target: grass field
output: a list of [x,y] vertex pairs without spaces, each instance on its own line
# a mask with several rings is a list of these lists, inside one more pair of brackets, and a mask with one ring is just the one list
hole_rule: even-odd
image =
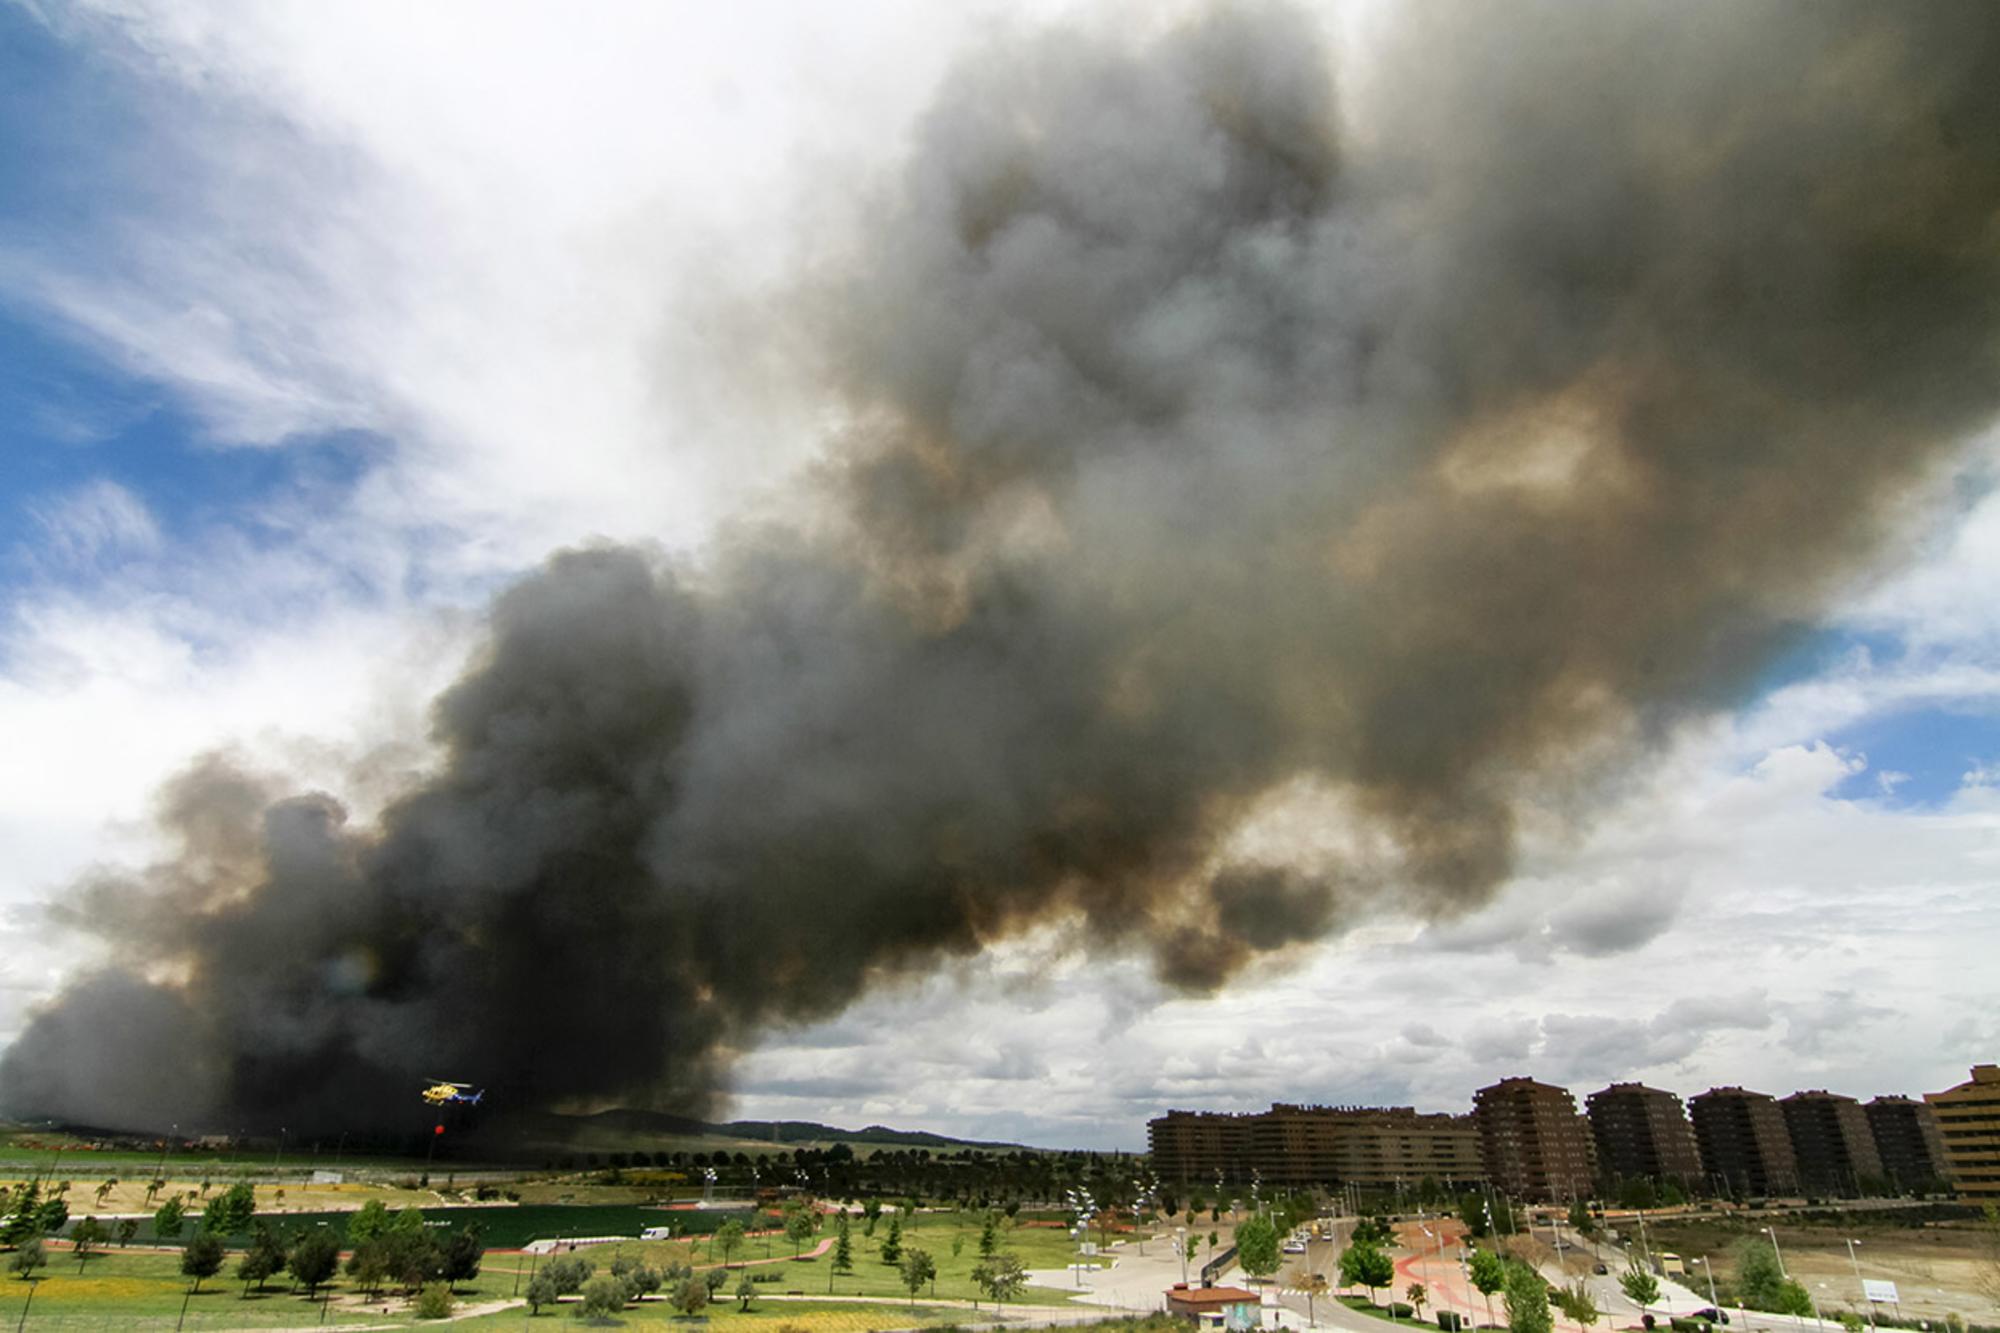
[[[675,1324],[727,1333],[758,1333],[788,1322],[819,1333],[842,1333],[965,1322],[970,1312],[926,1303],[934,1299],[969,1300],[979,1295],[969,1276],[978,1256],[982,1214],[920,1214],[903,1225],[903,1246],[926,1249],[939,1267],[938,1280],[911,1304],[896,1268],[880,1260],[888,1218],[866,1237],[861,1218],[853,1218],[854,1273],[830,1274],[831,1257],[790,1259],[790,1242],[773,1236],[768,1249],[762,1237],[753,1237],[736,1257],[738,1270],[764,1278],[751,1312],[740,1312],[734,1300],[719,1300],[702,1319],[682,1319],[660,1302],[628,1311],[623,1322],[639,1326]],[[176,1253],[113,1248],[79,1266],[68,1250],[54,1249],[38,1283],[0,1278],[0,1329],[19,1322],[26,1307],[29,1327],[46,1330],[102,1328],[163,1329],[175,1327],[186,1301],[186,1329],[288,1328],[363,1322],[414,1322],[404,1301],[362,1303],[344,1280],[331,1286],[332,1301],[314,1303],[279,1286],[246,1298],[241,1284],[231,1280],[235,1256],[191,1298]],[[1075,1256],[1075,1247],[1062,1228],[1001,1225],[999,1243],[1030,1268],[1060,1268]],[[701,1239],[689,1241],[632,1242],[583,1250],[603,1269],[620,1251],[656,1263],[720,1263]],[[488,1253],[481,1275],[461,1297],[467,1303],[509,1299],[530,1265],[519,1255]],[[477,1211],[497,1216],[548,1214],[568,1218],[570,1234],[615,1234],[613,1227],[598,1231],[581,1223],[606,1221],[607,1209],[508,1208]],[[1064,1303],[1072,1290],[1029,1288],[1022,1303]],[[480,1325],[526,1318],[518,1308],[508,1315],[480,1316],[465,1322]],[[836,1296],[867,1300],[823,1300],[830,1275]],[[724,1294],[735,1291],[737,1276],[732,1273]],[[797,1291],[807,1300],[775,1299]],[[831,1225],[805,1249],[832,1234]]]
[[288,1294],[282,1286],[245,1300],[241,1284],[226,1279],[233,1263],[218,1278],[205,1281],[200,1292],[188,1297],[188,1282],[179,1274],[177,1254],[113,1251],[90,1259],[80,1276],[77,1263],[66,1251],[51,1251],[51,1263],[33,1289],[32,1306],[27,1306],[31,1284],[10,1276],[0,1282],[0,1324],[16,1325],[27,1307],[29,1329],[174,1327],[186,1299],[186,1328],[314,1327],[355,1321],[363,1316],[331,1306],[322,1314],[321,1304]]
[[[899,1300],[908,1298],[897,1268],[881,1260],[881,1248],[890,1227],[886,1216],[877,1223],[872,1237],[864,1234],[865,1223],[859,1216],[851,1218],[854,1271],[845,1275],[831,1272],[832,1255],[791,1259],[791,1244],[781,1236],[751,1237],[734,1259],[759,1279],[759,1286],[773,1293],[798,1292],[807,1295],[876,1296]],[[982,1297],[970,1276],[980,1257],[978,1247],[984,1220],[982,1213],[921,1213],[903,1224],[903,1246],[926,1249],[938,1267],[938,1279],[919,1296],[969,1300]],[[1060,1269],[1077,1259],[1077,1249],[1063,1228],[1009,1225],[1003,1221],[997,1236],[1000,1247],[1017,1255],[1029,1269]],[[686,1262],[701,1266],[722,1261],[704,1242],[635,1242],[591,1248],[588,1252],[601,1266],[622,1251],[656,1265]],[[1028,1288],[1021,1299],[1031,1303],[1063,1303],[1075,1294],[1073,1290]],[[817,1237],[802,1248],[807,1251],[835,1233],[830,1219]],[[607,1226],[598,1232],[571,1230],[569,1234],[616,1234],[639,1229]],[[645,1214],[655,1223],[688,1215],[655,1211]],[[517,1263],[511,1256],[491,1256],[490,1269]],[[570,1212],[604,1215],[612,1210],[578,1209]]]
[[[664,1301],[647,1301],[623,1311],[618,1320],[625,1327],[679,1328],[691,1333],[706,1329],[714,1333],[770,1333],[787,1324],[817,1333],[863,1333],[892,1328],[935,1327],[965,1322],[969,1314],[964,1309],[898,1302],[882,1303],[787,1301],[757,1301],[749,1312],[740,1312],[735,1301],[720,1302],[694,1317],[679,1316]],[[459,1321],[450,1327],[481,1328],[562,1327],[574,1310],[568,1302],[553,1310],[546,1308],[531,1322],[521,1308]]]

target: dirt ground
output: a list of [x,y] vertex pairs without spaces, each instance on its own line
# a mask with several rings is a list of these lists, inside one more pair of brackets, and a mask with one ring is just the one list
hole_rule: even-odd
[[[1936,1320],[1954,1312],[1974,1323],[2000,1324],[2000,1301],[1981,1277],[2000,1278],[2000,1266],[1993,1263],[1987,1237],[1974,1225],[1933,1225],[1916,1228],[1857,1227],[1852,1234],[1858,1243],[1851,1261],[1843,1234],[1823,1227],[1789,1227],[1781,1221],[1777,1224],[1778,1241],[1786,1270],[1805,1285],[1829,1318],[1841,1312],[1866,1310],[1855,1265],[1861,1278],[1892,1281],[1897,1285],[1903,1317]],[[1753,1231],[1670,1225],[1654,1230],[1653,1249],[1673,1249],[1686,1255],[1709,1254],[1718,1280],[1733,1280],[1735,1267],[1734,1247]],[[1699,1287],[1699,1276],[1689,1282]]]
[[[179,1194],[189,1211],[199,1211],[205,1200],[214,1198],[235,1182],[212,1178],[204,1194],[202,1178],[170,1178],[165,1189],[148,1197],[146,1172],[140,1177],[120,1180],[100,1196],[101,1179],[72,1179],[65,1200],[72,1217],[153,1213],[170,1195]],[[272,1212],[313,1212],[358,1209],[369,1199],[380,1199],[392,1209],[405,1206],[434,1207],[441,1201],[438,1192],[402,1189],[375,1184],[355,1183],[314,1185],[296,1181],[284,1185],[254,1184],[258,1210]],[[18,1189],[21,1180],[0,1181],[11,1189]]]

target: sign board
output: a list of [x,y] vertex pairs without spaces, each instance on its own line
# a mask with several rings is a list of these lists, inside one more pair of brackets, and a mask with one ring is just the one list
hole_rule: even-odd
[[310,1177],[310,1183],[318,1185],[335,1185],[344,1183],[344,1173],[336,1170],[314,1170]]
[[1899,1304],[1899,1297],[1897,1287],[1893,1281],[1870,1279],[1863,1279],[1863,1285],[1866,1298],[1872,1303],[1882,1303]]
[[1085,1241],[1080,1245],[1081,1254],[1085,1257],[1094,1257],[1098,1255],[1099,1249],[1098,1245],[1094,1242]]

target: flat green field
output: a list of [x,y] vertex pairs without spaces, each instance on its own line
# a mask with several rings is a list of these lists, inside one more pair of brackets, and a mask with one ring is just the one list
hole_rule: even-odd
[[[322,1324],[321,1306],[276,1285],[265,1294],[244,1298],[242,1284],[227,1280],[234,1259],[217,1279],[205,1281],[200,1292],[187,1297],[188,1283],[178,1272],[178,1255],[114,1251],[91,1258],[80,1276],[77,1264],[67,1251],[53,1250],[28,1307],[30,1284],[10,1275],[0,1282],[0,1321],[11,1327],[19,1323],[25,1306],[28,1314],[26,1328],[43,1330],[101,1328],[173,1328],[187,1299],[186,1327],[191,1329],[308,1327]],[[324,1311],[325,1325],[354,1322],[363,1316],[341,1310],[337,1304]]]
[[[773,1237],[767,1263],[763,1239],[752,1239],[739,1254],[723,1296],[734,1292],[740,1271],[760,1277],[759,1296],[747,1314],[731,1299],[719,1299],[702,1318],[677,1317],[663,1302],[649,1302],[625,1312],[624,1323],[639,1326],[685,1325],[690,1333],[771,1333],[784,1322],[820,1333],[849,1333],[965,1322],[970,1312],[927,1302],[977,1297],[969,1275],[978,1258],[981,1214],[921,1214],[903,1225],[903,1246],[924,1248],[936,1261],[940,1277],[911,1304],[896,1269],[879,1258],[889,1220],[878,1221],[873,1237],[863,1235],[863,1219],[853,1218],[854,1273],[833,1275],[833,1294],[867,1301],[810,1299],[826,1295],[832,1257],[789,1259],[790,1242]],[[345,1279],[331,1285],[332,1301],[312,1302],[280,1285],[246,1298],[242,1284],[231,1279],[238,1257],[232,1252],[221,1274],[189,1298],[176,1253],[113,1248],[79,1265],[67,1249],[54,1249],[39,1281],[31,1285],[9,1275],[0,1279],[0,1329],[17,1325],[26,1306],[29,1328],[45,1330],[125,1329],[164,1330],[176,1327],[186,1300],[186,1329],[272,1329],[360,1323],[414,1323],[405,1301],[360,1303]],[[1076,1250],[1062,1228],[1003,1225],[997,1239],[1029,1268],[1061,1268]],[[510,1298],[529,1265],[525,1256],[489,1252],[481,1275],[460,1296],[469,1305]],[[621,1251],[654,1262],[720,1263],[701,1242],[633,1242],[582,1250],[603,1269]],[[1022,1303],[1059,1305],[1074,1293],[1060,1288],[1025,1290]],[[461,1322],[482,1325],[527,1320],[524,1309],[482,1316]],[[804,1294],[803,1300],[774,1299],[792,1291]],[[806,1249],[833,1234],[830,1224]]]
[[[789,1258],[792,1246],[782,1236],[750,1238],[734,1258],[769,1292],[811,1295],[878,1296],[900,1300],[908,1298],[897,1267],[881,1260],[881,1248],[890,1227],[886,1216],[876,1223],[872,1237],[864,1234],[865,1221],[858,1216],[851,1218],[854,1271],[843,1275],[831,1272],[832,1252],[820,1257]],[[984,1219],[980,1213],[921,1213],[903,1223],[903,1249],[922,1248],[931,1255],[939,1271],[934,1287],[928,1285],[918,1296],[970,1300],[982,1297],[970,1276],[980,1258],[978,1246]],[[1003,1220],[996,1237],[1000,1248],[1016,1254],[1028,1269],[1062,1269],[1077,1258],[1077,1247],[1062,1227],[1010,1225]],[[619,1251],[642,1257],[650,1263],[692,1262],[699,1266],[722,1262],[720,1252],[712,1252],[705,1242],[637,1242],[593,1248],[587,1252],[603,1266]],[[1030,1288],[1019,1299],[1029,1303],[1063,1303],[1076,1293],[1069,1288]],[[831,1219],[803,1249],[808,1252],[835,1234]],[[514,1265],[513,1257],[494,1255],[488,1268]]]
[[[817,1333],[867,1333],[881,1329],[942,1326],[966,1321],[969,1311],[925,1304],[792,1301],[762,1301],[743,1313],[733,1301],[716,1304],[693,1318],[678,1315],[662,1301],[652,1300],[628,1308],[618,1318],[625,1327],[682,1329],[689,1333],[771,1333],[787,1323]],[[558,1310],[545,1309],[531,1322],[521,1308],[457,1321],[449,1327],[484,1328],[563,1327],[573,1308],[567,1301]]]

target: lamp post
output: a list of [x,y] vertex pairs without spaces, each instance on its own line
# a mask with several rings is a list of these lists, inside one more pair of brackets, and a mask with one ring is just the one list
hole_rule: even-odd
[[1781,1278],[1789,1280],[1789,1275],[1785,1267],[1778,1241],[1773,1228],[1768,1226],[1760,1229],[1772,1240],[1774,1256],[1777,1260],[1780,1270]]
[[1846,1241],[1857,1284],[1860,1289],[1871,1330],[1875,1329],[1876,1323],[1873,1311],[1873,1301],[1869,1298],[1865,1283],[1861,1277],[1856,1250],[1859,1242],[1849,1237]]
[[1712,1269],[1707,1256],[1697,1256],[1697,1261],[1702,1264],[1711,1293],[1711,1304],[1720,1313],[1720,1307],[1713,1278]]
[[156,1166],[155,1179],[164,1181],[164,1165],[171,1150],[173,1140],[178,1134],[178,1125],[175,1121],[171,1127],[170,1135],[163,1139],[161,1155]]

